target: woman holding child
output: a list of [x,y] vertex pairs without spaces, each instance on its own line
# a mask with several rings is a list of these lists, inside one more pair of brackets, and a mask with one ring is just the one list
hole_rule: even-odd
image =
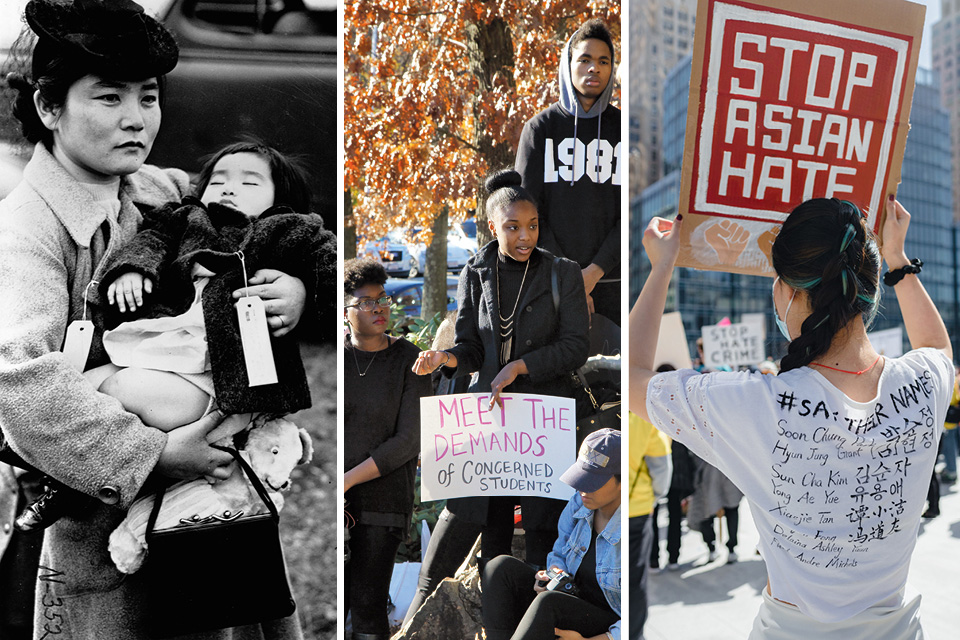
[[[221,479],[230,475],[232,456],[208,446],[205,437],[223,418],[217,411],[168,433],[147,426],[113,399],[96,391],[79,371],[107,362],[101,339],[106,301],[97,289],[107,260],[136,233],[142,218],[140,209],[180,200],[188,191],[186,174],[144,165],[160,125],[163,76],[176,66],[178,50],[169,32],[132,2],[31,0],[26,9],[27,22],[37,37],[30,73],[9,75],[8,83],[20,93],[13,108],[27,139],[37,145],[20,184],[0,205],[0,292],[5,308],[0,324],[0,426],[11,448],[31,464],[73,488],[96,498],[92,510],[61,520],[46,533],[36,599],[35,632],[65,638],[140,638],[149,635],[143,621],[143,583],[139,575],[123,576],[113,566],[107,553],[107,537],[152,473],[185,479],[206,475]],[[265,298],[269,326],[279,334],[296,325],[304,306],[305,291],[301,282],[277,272],[262,272],[251,278],[250,294]],[[210,638],[297,638],[301,635],[296,616],[266,624],[203,634]]]
[[[758,529],[768,581],[750,639],[900,640],[924,637],[919,620],[920,596],[907,588],[906,579],[954,380],[951,343],[942,319],[917,276],[922,263],[908,259],[903,247],[910,216],[891,193],[886,206],[882,253],[855,204],[835,199],[815,199],[802,203],[788,216],[772,248],[774,308],[779,329],[791,341],[778,377],[746,372],[698,374],[691,370],[655,373],[652,369],[669,280],[678,254],[681,222],[653,218],[642,240],[653,267],[631,314],[631,409],[727,475],[745,493]],[[881,254],[889,269],[883,281],[894,289],[913,350],[898,358],[881,357],[870,343],[866,332],[880,299]],[[902,389],[921,389],[905,399]]]

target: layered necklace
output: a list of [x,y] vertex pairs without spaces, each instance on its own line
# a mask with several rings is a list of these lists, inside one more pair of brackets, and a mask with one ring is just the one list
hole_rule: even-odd
[[498,259],[496,265],[498,309],[500,328],[501,345],[499,357],[501,366],[506,365],[510,360],[512,349],[513,336],[515,327],[514,321],[518,305],[531,259],[527,259],[517,296],[513,309],[509,316],[504,316],[502,312],[504,307],[500,298],[500,287],[499,264],[500,260]]
[[[360,349],[354,344],[353,353],[358,373],[361,378],[366,376],[372,365],[377,356],[382,349],[378,349],[373,352],[373,356],[367,365],[365,369],[361,371],[356,352]],[[389,338],[384,334],[382,334],[382,337],[387,339],[389,344]]]

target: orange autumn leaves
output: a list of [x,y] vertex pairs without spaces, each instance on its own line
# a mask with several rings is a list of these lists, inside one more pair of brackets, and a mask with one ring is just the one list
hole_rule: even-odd
[[428,229],[445,206],[454,218],[463,218],[475,205],[482,179],[489,171],[512,165],[523,123],[557,98],[557,64],[562,45],[579,24],[592,16],[606,20],[619,44],[620,4],[564,0],[535,3],[505,0],[498,2],[440,0],[426,1],[381,0],[345,3],[344,183],[352,199],[353,222],[362,241],[377,238],[393,227]]

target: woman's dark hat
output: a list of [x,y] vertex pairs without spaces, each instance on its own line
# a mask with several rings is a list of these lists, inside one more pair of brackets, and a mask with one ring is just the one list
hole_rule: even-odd
[[141,6],[129,0],[30,0],[25,9],[26,21],[39,38],[34,51],[33,68],[34,80],[43,75],[52,58],[63,57],[82,65],[88,65],[91,73],[115,79],[141,79],[164,75],[176,67],[179,50],[172,36],[155,18],[146,14]]
[[577,461],[561,475],[560,480],[580,492],[589,493],[596,491],[602,487],[615,475],[620,474],[621,452],[621,431],[607,428],[596,431],[585,438],[580,448]]

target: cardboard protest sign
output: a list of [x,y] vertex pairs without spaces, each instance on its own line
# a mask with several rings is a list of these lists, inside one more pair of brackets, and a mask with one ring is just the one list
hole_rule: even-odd
[[664,364],[671,364],[675,369],[692,368],[692,363],[680,312],[663,313],[654,364],[655,369]]
[[716,368],[724,365],[732,367],[743,365],[756,365],[766,358],[762,325],[752,323],[733,323],[725,325],[714,325],[702,327],[704,365],[710,368]]
[[867,336],[875,350],[881,355],[889,357],[900,357],[903,353],[903,327],[899,326],[894,328],[885,330],[870,332]]
[[421,496],[424,501],[471,496],[537,496],[568,500],[574,489],[559,481],[559,477],[576,459],[576,430],[575,403],[574,399],[532,394],[502,394],[503,407],[488,408],[491,395],[487,394],[454,394],[421,398]]
[[870,228],[879,233],[885,198],[899,183],[924,17],[924,6],[900,0],[810,0],[800,3],[789,0],[699,0],[679,208],[685,218],[679,266],[761,275],[774,275],[768,257],[781,224],[796,205],[813,197],[833,197],[852,201],[867,215]]

